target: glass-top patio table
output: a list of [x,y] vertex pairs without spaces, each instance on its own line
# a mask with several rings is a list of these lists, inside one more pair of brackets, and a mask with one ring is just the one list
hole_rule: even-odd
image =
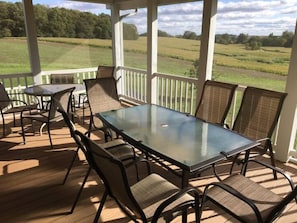
[[43,109],[44,103],[43,104],[44,97],[50,97],[56,93],[63,90],[69,89],[73,87],[75,87],[75,89],[73,93],[73,95],[77,95],[81,93],[85,92],[85,86],[82,84],[42,84],[38,85],[35,85],[24,89],[24,93],[30,95],[39,96],[41,100],[41,103],[40,103]]
[[155,105],[147,104],[99,113],[97,115],[103,122],[106,125],[119,134],[132,145],[150,155],[156,156],[177,166],[182,169],[182,188],[188,185],[190,174],[202,169],[235,154],[246,151],[260,143],[256,142],[229,130],[217,125],[208,123],[192,116],[169,109]]

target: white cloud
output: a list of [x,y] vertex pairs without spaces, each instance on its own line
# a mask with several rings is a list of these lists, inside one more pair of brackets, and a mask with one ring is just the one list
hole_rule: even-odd
[[[241,1],[237,0],[218,0],[218,8],[216,30],[217,33],[225,33],[234,34],[247,33],[251,35],[267,35],[271,33],[278,35],[287,30],[293,31],[296,23],[297,4],[297,0],[271,0],[273,1],[263,0],[256,1],[250,0]],[[182,34],[186,31],[192,31],[200,34],[201,30],[202,10],[203,7],[202,2],[189,3],[159,7],[158,12],[158,19],[159,29],[160,29],[174,35]],[[139,17],[130,17],[124,22],[135,24],[138,28],[139,33],[146,32],[146,20],[139,20]],[[142,16],[146,17],[146,13],[142,13]]]
[[[232,34],[247,33],[251,35],[267,35],[273,32],[275,35],[279,35],[284,31],[294,31],[297,17],[297,0],[218,0],[218,7],[216,31],[218,33],[227,33]],[[189,3],[163,6],[158,8],[158,19],[159,29],[174,35],[182,34],[186,31],[192,31],[199,35],[201,31],[201,26],[203,3],[199,1]],[[95,14],[105,13],[110,14],[110,10],[106,10],[106,6],[102,4],[94,4],[75,1],[55,0],[33,0],[33,4],[44,4],[50,7],[61,7],[78,10],[91,12]],[[139,34],[146,32],[147,22],[147,13],[146,9],[139,9],[137,15],[126,18],[123,22],[134,24],[137,26]],[[21,1],[19,0],[10,0],[10,2]]]

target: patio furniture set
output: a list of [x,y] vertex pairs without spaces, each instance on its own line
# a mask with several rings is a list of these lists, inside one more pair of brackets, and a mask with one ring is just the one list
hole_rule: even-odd
[[[180,214],[183,222],[187,222],[187,218],[190,208],[194,213],[196,222],[200,222],[201,213],[209,203],[213,203],[227,212],[241,222],[272,222],[279,217],[286,205],[293,200],[297,201],[297,188],[291,178],[286,173],[275,166],[271,139],[279,117],[286,94],[252,87],[247,87],[242,96],[242,101],[233,125],[229,127],[225,123],[237,85],[229,84],[215,81],[205,81],[202,96],[194,116],[182,113],[156,105],[146,104],[129,107],[122,106],[117,94],[116,81],[113,77],[113,69],[101,76],[98,68],[98,75],[96,79],[85,80],[86,95],[78,92],[90,109],[90,123],[87,133],[82,133],[76,130],[71,119],[72,96],[75,88],[69,85],[65,89],[49,93],[49,89],[43,90],[39,96],[50,96],[50,101],[41,109],[35,106],[26,106],[16,112],[21,113],[22,136],[25,144],[24,119],[34,120],[47,124],[50,143],[53,148],[50,132],[50,123],[59,120],[64,120],[68,127],[71,135],[77,145],[75,153],[63,181],[65,184],[79,149],[83,152],[89,165],[89,168],[71,209],[70,214],[74,211],[80,195],[91,170],[95,171],[103,182],[105,190],[95,217],[94,222],[98,222],[107,196],[113,198],[124,213],[136,222],[156,222],[162,216],[167,223]],[[245,176],[251,162],[272,170],[275,179],[280,175],[287,179],[291,192],[282,197]],[[193,174],[200,173],[211,166],[219,181],[208,184],[202,192],[189,185],[189,180]],[[151,172],[150,161],[158,163],[181,178],[181,186],[174,185],[162,176]],[[137,175],[137,183],[130,185],[126,170],[128,168],[134,168],[138,174],[138,163],[144,163],[147,167],[147,175],[141,178]],[[227,159],[233,160],[229,175],[222,180],[216,172],[216,163]],[[104,131],[105,143],[98,144],[91,139],[91,133],[96,130]],[[4,114],[9,113],[7,107],[10,102],[8,96],[5,101],[0,101],[4,130]],[[271,164],[260,162],[256,157],[265,154],[270,156]],[[241,174],[232,174],[234,164],[242,164]],[[168,163],[177,167],[172,169]]]

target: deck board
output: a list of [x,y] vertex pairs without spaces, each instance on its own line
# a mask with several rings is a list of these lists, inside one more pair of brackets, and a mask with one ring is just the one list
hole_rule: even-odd
[[[23,145],[21,136],[18,132],[21,128],[8,126],[10,133],[4,138],[0,138],[0,222],[61,223],[72,223],[76,222],[83,223],[87,223],[92,222],[99,204],[104,188],[100,180],[95,173],[91,174],[79,200],[76,208],[72,214],[69,214],[70,209],[88,167],[81,153],[77,159],[65,185],[61,184],[66,173],[66,169],[74,153],[75,145],[66,127],[61,123],[53,127],[52,134],[54,149],[50,148],[48,137],[46,133],[40,135],[37,133],[34,135],[28,133],[26,137],[27,143]],[[248,170],[248,177],[263,184],[275,192],[281,194],[285,194],[288,190],[283,179],[273,180],[271,172],[261,168],[253,167]],[[112,199],[108,198],[101,217],[101,222],[118,223],[132,222],[119,210],[116,204]],[[225,222],[238,222],[228,215],[221,212],[216,212],[212,210],[204,210],[202,217],[202,223]],[[216,180],[210,171],[206,171],[200,176],[191,180],[190,184],[202,192],[205,184]],[[283,215],[277,222],[283,222],[290,223],[297,222],[297,203],[291,202],[287,207]],[[297,184],[297,165],[290,163],[283,163],[277,162],[278,166],[285,169],[293,178]],[[161,174],[176,184],[180,180],[174,175],[155,165],[153,170]],[[222,177],[227,176],[231,164],[227,162],[222,162],[218,168],[219,172]],[[88,128],[87,121],[76,125],[77,129],[83,132]],[[92,137],[102,143],[102,136],[100,133],[96,135],[92,135]],[[180,222],[179,218],[173,222]]]

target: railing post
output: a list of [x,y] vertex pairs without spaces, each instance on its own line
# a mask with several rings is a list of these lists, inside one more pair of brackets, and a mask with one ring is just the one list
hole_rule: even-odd
[[197,104],[201,97],[204,81],[211,78],[212,74],[213,58],[214,52],[215,34],[216,22],[217,4],[217,0],[212,0],[208,1],[204,0],[203,3],[203,16],[201,36],[200,55],[199,57],[198,76],[197,102]]
[[[297,67],[297,21],[296,23],[295,32],[292,49],[291,53],[291,57],[287,79],[286,84],[286,91],[288,94],[284,102],[280,119],[279,127],[279,131],[277,137],[277,142],[275,151],[276,151],[275,157],[279,160],[284,162],[288,160],[289,152],[294,149],[294,145],[295,141],[297,125],[297,112],[296,114],[297,102],[296,98],[297,92],[296,84],[297,82],[297,77],[296,73]],[[297,154],[295,151],[295,157]]]
[[156,104],[157,102],[157,88],[158,90],[157,82],[157,78],[153,76],[157,71],[157,57],[158,35],[158,24],[157,5],[156,0],[147,0],[147,6],[148,4],[147,13],[147,27],[148,31],[147,40],[147,74],[147,102],[149,103]]
[[27,40],[30,63],[31,67],[31,71],[33,75],[34,81],[36,84],[40,83],[41,85],[41,81],[40,72],[41,72],[40,61],[38,46],[35,23],[34,12],[33,7],[32,0],[23,0],[23,8],[25,21]]

